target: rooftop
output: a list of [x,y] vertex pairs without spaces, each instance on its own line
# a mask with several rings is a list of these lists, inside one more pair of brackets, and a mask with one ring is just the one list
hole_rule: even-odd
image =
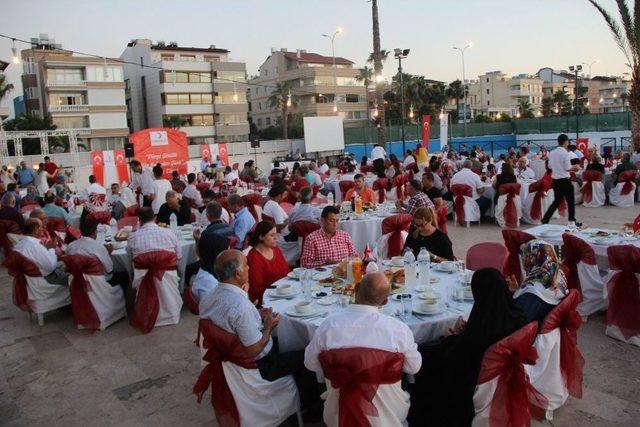
[[[284,52],[284,56],[288,59],[294,60],[300,62],[308,63],[312,63],[333,64],[333,57],[321,55],[316,53],[310,53],[299,51],[295,52]],[[353,65],[353,62],[345,58],[339,57],[335,57],[335,63],[342,65]]]

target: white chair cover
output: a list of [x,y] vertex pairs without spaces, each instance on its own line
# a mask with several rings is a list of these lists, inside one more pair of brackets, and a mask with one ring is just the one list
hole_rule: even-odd
[[[500,227],[504,228],[506,225],[504,218],[504,209],[506,204],[507,194],[498,197],[498,199],[494,214],[495,218],[498,223]],[[522,217],[522,211],[521,198],[517,196],[513,198],[516,208],[517,216],[518,220],[517,224],[519,227],[520,220]]]
[[[164,273],[161,281],[154,280],[159,300],[159,310],[155,326],[161,326],[175,324],[179,322],[181,309],[183,302],[179,290],[179,278],[176,270],[169,270]],[[137,290],[143,278],[147,271],[146,269],[134,269],[134,277],[132,287]]]
[[301,254],[301,243],[302,239],[298,239],[297,241],[285,241],[283,236],[279,232],[277,235],[277,245],[281,250],[286,261],[289,266],[294,266],[299,259]]
[[574,181],[572,181],[572,185],[574,190],[574,201],[576,205],[579,204],[583,203],[583,196],[580,190],[581,188],[578,182]]
[[[389,259],[388,254],[388,242],[389,238],[392,233],[388,233],[381,236],[376,243],[377,254],[380,259]],[[408,232],[406,231],[401,231],[402,238],[403,242],[407,240]]]
[[124,294],[121,286],[112,286],[108,283],[103,275],[86,275],[85,273],[84,278],[89,284],[91,289],[88,293],[89,298],[100,320],[100,330],[103,330],[120,319],[126,317],[126,312]]
[[619,183],[610,190],[609,195],[610,204],[620,207],[628,208],[633,207],[634,203],[634,198],[636,189],[636,185],[632,183],[633,190],[625,195],[621,195],[620,193],[624,184],[625,183]]
[[[531,212],[534,199],[537,192],[530,192],[527,196],[522,207],[522,220],[530,224],[541,224],[541,220],[548,208],[553,202],[554,194],[553,190],[547,191],[545,196],[542,197],[541,204],[541,219],[533,219],[531,216]],[[558,217],[558,212],[557,209],[553,216],[554,218]]]
[[587,316],[606,309],[609,302],[605,299],[606,290],[605,283],[598,269],[597,265],[590,265],[581,261],[577,264],[577,268],[582,294],[582,300],[576,309],[581,316]]
[[535,179],[538,180],[540,179],[544,176],[546,172],[545,161],[540,159],[532,159],[529,165],[534,172],[535,174]]
[[[612,325],[607,325],[605,331],[606,335],[620,341],[634,345],[640,347],[640,335],[633,336],[626,339],[620,330],[618,326]],[[605,284],[603,288],[603,296],[604,300],[608,302],[608,291],[607,286],[609,281],[616,272],[618,270],[611,270],[603,279]],[[636,274],[636,275],[640,281],[640,274]]]
[[569,395],[562,374],[560,366],[560,350],[561,342],[559,329],[555,329],[547,333],[537,335],[534,345],[538,353],[538,357],[535,365],[524,365],[525,371],[529,377],[531,383],[540,393],[544,395],[548,402],[547,410],[555,410],[562,406],[566,401]]
[[[588,207],[599,207],[604,206],[606,199],[605,191],[603,182],[599,181],[592,181],[592,198],[591,202],[587,202],[583,200],[583,206]],[[585,183],[583,186],[587,184]]]
[[[465,201],[463,208],[465,216],[465,220],[468,227],[470,222],[480,222],[480,210],[479,206],[476,201],[472,198],[464,195]],[[457,222],[455,214],[455,208],[454,210],[454,222],[457,226]]]
[[489,381],[478,385],[477,384],[473,399],[475,414],[472,424],[473,427],[489,427],[490,408],[493,396],[495,392],[500,377],[499,376]]
[[43,314],[71,304],[69,286],[55,285],[48,283],[44,277],[37,277],[25,276],[27,284],[28,304],[32,311],[37,314]]

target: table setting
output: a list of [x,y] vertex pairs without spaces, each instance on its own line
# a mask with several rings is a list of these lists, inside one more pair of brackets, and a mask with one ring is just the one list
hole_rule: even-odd
[[375,244],[382,235],[381,226],[382,221],[389,216],[396,215],[403,212],[398,210],[393,201],[388,201],[381,204],[374,205],[369,209],[363,209],[362,213],[357,213],[353,211],[349,202],[343,202],[341,205],[341,210],[339,228],[350,235],[357,251],[361,254],[367,245],[374,246]]

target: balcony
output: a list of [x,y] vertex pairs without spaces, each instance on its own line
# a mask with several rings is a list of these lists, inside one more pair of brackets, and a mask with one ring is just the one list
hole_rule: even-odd
[[234,123],[226,124],[218,122],[216,125],[216,136],[238,135],[242,135],[249,134],[249,122],[239,123]]
[[89,112],[89,105],[58,105],[54,104],[49,106],[49,111],[53,113],[64,113]]
[[57,88],[82,87],[86,87],[86,80],[69,81],[63,82],[56,81],[52,80],[47,80],[46,85],[44,85],[48,88]]

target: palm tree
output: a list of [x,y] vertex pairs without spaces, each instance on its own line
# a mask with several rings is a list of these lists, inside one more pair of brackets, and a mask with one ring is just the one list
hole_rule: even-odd
[[464,98],[465,94],[465,87],[463,87],[462,83],[459,79],[450,83],[446,89],[446,94],[449,99],[454,99],[456,104],[456,112],[459,112],[459,104],[460,100]]
[[[377,0],[371,0],[372,8],[372,22],[373,44],[373,56],[374,72],[376,76],[382,75],[383,66],[383,54],[380,45],[380,35],[378,9],[377,4]],[[380,84],[376,84],[376,100],[378,111],[379,124],[378,127],[378,144],[384,148],[386,145],[386,130],[385,115],[383,93],[383,89]]]
[[4,74],[0,73],[0,101],[6,96],[7,96],[9,92],[13,90],[14,88],[13,84],[9,83],[7,83],[6,77]]
[[367,123],[371,122],[368,94],[369,94],[369,87],[373,80],[373,70],[369,67],[365,66],[359,70],[359,75],[355,77],[357,82],[363,82],[365,89],[365,93],[367,109]]
[[520,118],[534,118],[534,115],[532,106],[528,99],[526,97],[522,97],[518,99],[518,109],[520,116]]
[[631,115],[631,131],[633,147],[636,151],[640,150],[640,3],[636,0],[634,10],[632,14],[625,0],[617,0],[617,6],[620,17],[619,22],[595,0],[588,0],[601,14],[608,26],[616,43],[625,56],[627,65],[631,68],[632,76],[628,98]]
[[555,106],[555,102],[553,98],[551,97],[544,97],[542,100],[541,106],[541,110],[544,117],[549,117],[553,115],[554,113]]
[[187,119],[181,116],[177,115],[169,115],[171,116],[167,116],[163,117],[163,127],[168,128],[176,129],[176,130],[183,126],[184,126],[188,123]]
[[567,115],[571,113],[572,105],[569,95],[566,91],[562,90],[557,90],[553,95],[553,100],[556,105],[556,109],[557,109],[556,113],[559,115]]
[[[381,49],[380,52],[380,57],[381,55],[382,62],[386,62],[390,53],[390,51],[383,49]],[[367,59],[367,63],[373,64],[375,62],[374,59],[374,52],[370,53]]]
[[289,110],[296,107],[298,98],[291,94],[291,81],[286,81],[276,84],[276,86],[270,95],[267,101],[271,108],[281,111],[282,117],[283,135],[283,139],[288,139],[288,122]]

